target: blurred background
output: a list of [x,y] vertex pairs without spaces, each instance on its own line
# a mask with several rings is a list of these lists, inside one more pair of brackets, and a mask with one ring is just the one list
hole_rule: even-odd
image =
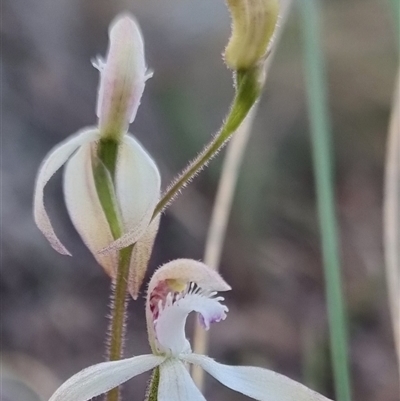
[[[91,66],[90,59],[107,51],[107,26],[116,14],[126,9],[135,14],[143,29],[148,67],[154,70],[154,77],[148,81],[142,103],[131,130],[154,157],[161,171],[164,188],[220,127],[233,95],[232,78],[220,57],[230,33],[229,14],[222,0],[117,1],[97,0],[3,0],[2,5],[2,240],[1,315],[3,384],[1,401],[46,400],[66,378],[87,366],[103,360],[109,308],[109,280],[82,243],[67,216],[61,190],[62,173],[57,173],[46,188],[46,203],[57,232],[74,255],[71,259],[52,250],[33,222],[31,209],[34,181],[39,164],[52,147],[82,127],[96,124],[95,107],[99,73]],[[324,289],[303,73],[302,44],[297,6],[291,12],[270,71],[240,175],[221,265],[222,274],[234,289],[226,296],[230,312],[227,320],[211,328],[210,355],[226,363],[265,366],[303,382],[333,398]],[[324,0],[323,5],[323,44],[327,60],[329,92],[335,147],[337,203],[340,226],[343,275],[350,323],[351,366],[355,401],[399,401],[399,385],[387,302],[382,249],[382,188],[385,145],[398,56],[393,14],[388,0]],[[178,257],[202,258],[207,229],[224,151],[176,200],[163,217],[147,276],[160,264]],[[144,299],[130,303],[126,356],[149,352],[144,317]],[[205,395],[208,400],[239,400],[246,399],[209,378]],[[142,400],[148,378],[144,374],[125,385],[126,400]]]

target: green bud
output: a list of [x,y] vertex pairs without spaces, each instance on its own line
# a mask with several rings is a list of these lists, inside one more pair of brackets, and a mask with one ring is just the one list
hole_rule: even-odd
[[234,70],[243,70],[248,69],[256,65],[266,56],[269,44],[275,29],[279,13],[279,4],[278,0],[226,0],[231,13],[232,21],[232,34],[224,54],[225,61],[228,67]]

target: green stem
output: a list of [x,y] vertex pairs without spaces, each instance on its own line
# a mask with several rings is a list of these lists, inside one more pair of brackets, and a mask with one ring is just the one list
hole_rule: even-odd
[[216,154],[220,151],[243,121],[251,108],[259,97],[261,90],[261,85],[259,81],[260,75],[260,68],[256,67],[245,71],[238,71],[236,76],[237,84],[236,94],[229,114],[219,132],[215,137],[189,165],[176,180],[167,190],[157,205],[153,214],[153,218],[165,208],[173,199],[180,190],[196,175],[201,171]]
[[146,401],[158,401],[158,390],[160,378],[160,368],[156,367],[153,371],[148,388],[147,392]]
[[[119,253],[119,259],[118,272],[116,280],[113,284],[112,292],[111,313],[111,319],[109,332],[110,336],[108,352],[108,358],[111,362],[122,358],[125,335],[126,319],[126,311],[128,302],[127,291],[127,287],[130,261],[133,245],[128,247],[123,249]],[[118,401],[120,393],[118,386],[107,393],[107,401]]]
[[[102,139],[99,143],[97,157],[94,162],[94,175],[95,183],[99,199],[107,219],[114,239],[119,238],[123,233],[123,226],[121,221],[119,208],[114,189],[114,180],[115,170],[118,152],[118,143],[111,139]],[[133,245],[119,251],[118,269],[117,274],[112,286],[111,318],[110,327],[110,336],[108,352],[108,357],[111,361],[121,359],[122,355],[125,335],[126,311],[128,299],[127,296],[127,287],[130,261]],[[119,389],[118,387],[108,392],[107,397],[108,401],[119,401]]]
[[342,292],[337,223],[334,200],[333,167],[331,150],[332,142],[327,101],[327,93],[324,62],[320,43],[319,16],[319,8],[316,0],[303,0],[300,6],[302,13],[305,53],[305,67],[312,138],[315,177],[322,244],[330,334],[331,354],[337,399],[341,401],[351,401],[351,396],[346,316]]

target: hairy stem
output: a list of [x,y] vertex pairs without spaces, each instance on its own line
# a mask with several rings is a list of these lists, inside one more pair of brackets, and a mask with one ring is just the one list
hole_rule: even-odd
[[153,219],[159,213],[166,208],[183,187],[187,185],[208,163],[222,148],[240,125],[259,96],[261,88],[259,80],[259,68],[256,67],[250,70],[237,72],[236,81],[237,79],[237,90],[230,112],[218,134],[214,138],[192,162],[186,168],[167,190],[157,205],[153,215]]
[[[207,236],[204,257],[204,263],[213,269],[218,270],[232,203],[242,159],[250,133],[253,120],[256,110],[255,106],[251,111],[235,134],[228,147],[223,166],[212,213],[211,220]],[[198,354],[206,354],[208,345],[208,333],[201,325],[198,318],[195,323],[193,347],[194,352]],[[202,391],[204,386],[204,371],[199,365],[193,365],[192,370],[192,377],[198,388]]]
[[[126,316],[127,303],[128,305],[127,289],[129,270],[130,261],[133,245],[132,245],[119,251],[119,256],[118,273],[115,281],[112,285],[111,318],[109,329],[109,337],[108,358],[111,362],[122,358],[125,339]],[[118,401],[120,393],[119,386],[109,391],[107,395],[107,401]]]
[[[257,105],[251,109],[243,123],[238,129],[228,147],[226,155],[224,159],[221,176],[219,182],[206,241],[204,257],[204,263],[214,269],[218,271],[229,218],[238,177],[240,170],[242,159],[247,145],[256,111]],[[291,0],[287,0],[281,2],[280,25],[276,28],[275,39],[271,52],[265,63],[264,70],[264,76],[268,76],[269,69],[272,63],[277,46],[291,6]],[[204,330],[198,320],[196,320],[194,332],[194,352],[200,354],[206,354],[208,346],[208,332]],[[204,370],[199,366],[195,364],[192,368],[192,376],[198,388],[202,391],[204,386]]]
[[[118,203],[116,199],[114,187],[114,179],[116,164],[118,153],[118,144],[115,140],[109,139],[102,139],[99,143],[97,151],[97,157],[94,163],[94,175],[96,187],[99,199],[107,219],[114,239],[119,238],[123,233],[123,225],[121,221]],[[112,361],[122,359],[125,334],[126,310],[128,301],[127,294],[127,287],[131,254],[134,244],[119,251],[118,268],[116,277],[112,284],[111,301],[111,307],[108,352],[108,359]],[[118,386],[107,394],[107,401],[117,401],[120,399]]]
[[160,368],[156,367],[153,371],[147,391],[147,393],[145,401],[158,401],[158,390],[160,378]]

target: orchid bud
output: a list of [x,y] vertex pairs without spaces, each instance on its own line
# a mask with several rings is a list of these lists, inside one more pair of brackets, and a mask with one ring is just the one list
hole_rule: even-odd
[[134,120],[144,90],[145,82],[152,74],[147,72],[144,57],[144,46],[142,36],[138,25],[132,17],[127,15],[117,17],[110,26],[109,35],[110,42],[105,62],[99,58],[92,64],[100,70],[100,78],[97,108],[97,115],[99,119],[99,127],[102,137],[120,139],[122,135],[126,133],[129,125]]
[[224,54],[225,61],[228,67],[234,70],[246,70],[256,65],[266,56],[269,44],[273,35],[277,21],[279,12],[279,5],[278,0],[226,0],[231,13],[232,21],[232,34]]

